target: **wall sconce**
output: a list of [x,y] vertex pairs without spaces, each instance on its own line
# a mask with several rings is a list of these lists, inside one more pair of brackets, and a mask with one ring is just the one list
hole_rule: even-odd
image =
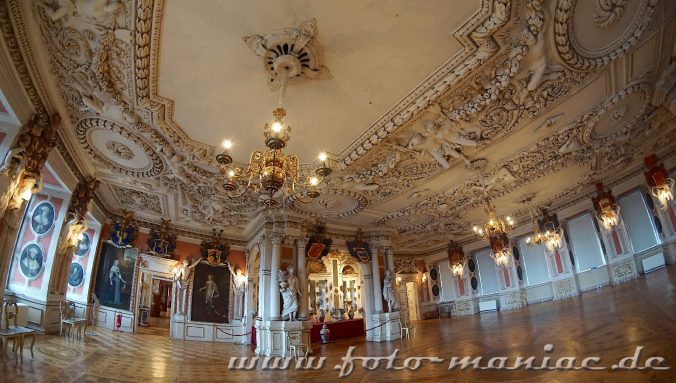
[[649,169],[644,173],[647,183],[650,187],[653,196],[658,199],[661,210],[666,210],[668,207],[670,202],[674,200],[673,192],[675,180],[670,177],[663,164],[657,164],[657,156],[654,154],[645,158],[645,164]]
[[453,275],[457,277],[462,277],[464,271],[464,267],[465,257],[464,252],[461,246],[453,241],[452,240],[449,244],[447,252],[448,256],[449,267],[451,270]]
[[610,190],[605,191],[602,183],[596,183],[597,195],[592,198],[593,205],[596,212],[597,218],[602,228],[606,231],[609,231],[619,224],[620,208],[618,204],[617,206],[615,199]]

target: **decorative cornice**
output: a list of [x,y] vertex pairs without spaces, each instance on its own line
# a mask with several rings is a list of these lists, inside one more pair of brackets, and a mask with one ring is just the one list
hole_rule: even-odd
[[4,41],[27,96],[40,120],[44,122],[49,121],[49,116],[55,113],[55,109],[48,98],[45,85],[40,76],[38,68],[34,58],[26,30],[22,12],[20,10],[21,4],[21,0],[0,0],[0,27]]

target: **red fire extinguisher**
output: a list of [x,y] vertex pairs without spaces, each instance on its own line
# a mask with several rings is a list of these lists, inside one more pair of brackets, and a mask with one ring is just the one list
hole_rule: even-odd
[[122,315],[118,310],[115,315],[115,329],[112,331],[117,332],[121,331],[120,330],[122,318]]

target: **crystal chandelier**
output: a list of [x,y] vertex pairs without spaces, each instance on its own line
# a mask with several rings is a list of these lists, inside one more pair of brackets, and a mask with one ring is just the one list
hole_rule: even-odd
[[479,238],[485,239],[489,239],[491,251],[490,255],[498,266],[506,266],[509,262],[511,252],[509,248],[509,239],[506,233],[514,229],[515,223],[510,216],[506,216],[504,220],[496,216],[496,207],[492,205],[485,186],[483,182],[483,177],[481,174],[481,180],[486,206],[485,210],[488,215],[488,221],[481,228],[475,225],[472,229]]
[[655,154],[652,155],[645,158],[645,163],[648,169],[645,173],[646,180],[651,189],[652,194],[659,202],[659,208],[664,211],[668,208],[670,202],[674,200],[673,192],[674,186],[674,179],[670,177],[663,164],[657,164],[657,158]]
[[452,240],[449,244],[447,252],[448,254],[449,267],[451,270],[453,275],[459,278],[463,276],[464,270],[464,265],[465,255],[463,250],[461,246],[453,241]]
[[314,174],[303,174],[298,158],[294,155],[288,154],[283,151],[290,139],[291,127],[284,122],[286,111],[282,106],[285,89],[290,76],[295,76],[298,69],[292,64],[284,60],[276,60],[275,64],[280,64],[274,68],[281,75],[281,82],[278,108],[274,109],[272,122],[265,124],[263,133],[265,140],[266,150],[252,152],[246,168],[237,166],[228,152],[232,147],[232,142],[228,140],[223,141],[223,152],[216,156],[216,160],[221,166],[227,178],[223,186],[230,198],[239,198],[249,190],[261,195],[263,204],[269,208],[278,204],[278,196],[293,196],[295,200],[304,203],[309,203],[320,195],[317,188],[332,171],[329,165],[329,156],[323,152],[319,155],[320,166],[315,170]]
[[[527,246],[534,246],[544,244],[549,252],[553,252],[561,246],[563,235],[563,231],[557,219],[549,215],[547,209],[541,209],[543,215],[543,219],[536,223],[531,212],[531,218],[533,225],[534,236],[526,238]],[[541,226],[544,232],[539,231]]]
[[610,190],[606,191],[605,192],[603,183],[596,183],[597,195],[592,198],[593,205],[596,212],[596,216],[603,230],[610,231],[619,224],[620,208],[616,203],[615,199]]

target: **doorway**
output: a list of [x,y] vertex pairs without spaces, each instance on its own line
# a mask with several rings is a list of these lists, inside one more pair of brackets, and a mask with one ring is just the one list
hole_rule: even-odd
[[171,311],[171,294],[173,286],[173,282],[168,279],[158,277],[150,273],[142,272],[140,278],[139,310],[137,332],[145,334],[169,336]]
[[417,287],[415,282],[406,282],[406,293],[408,305],[408,310],[410,320],[418,320],[417,309]]

